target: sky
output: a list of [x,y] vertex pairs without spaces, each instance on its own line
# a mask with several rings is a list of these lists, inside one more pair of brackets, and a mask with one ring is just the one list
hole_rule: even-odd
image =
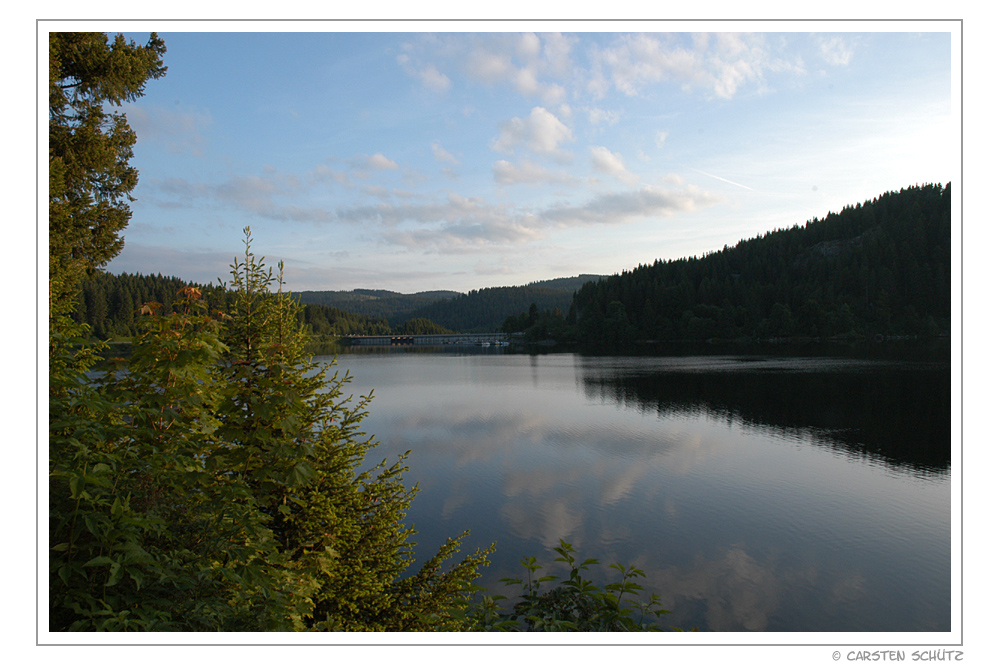
[[204,283],[226,278],[247,226],[252,228],[255,253],[274,265],[281,259],[288,290],[386,289],[406,293],[444,289],[460,292],[583,274],[612,274],[654,261],[699,255],[911,185],[948,182],[958,176],[960,149],[954,73],[957,23],[778,23],[781,32],[762,32],[760,23],[725,23],[723,33],[691,30],[721,27],[714,23],[542,24],[543,32],[487,22],[471,24],[480,32],[457,32],[451,24],[403,24],[423,32],[365,32],[356,24],[304,24],[310,31],[203,32],[215,24],[143,24],[147,31],[124,33],[142,44],[155,29],[166,43],[167,76],[149,82],[143,98],[123,108],[138,137],[132,162],[140,174],[123,252],[106,267],[109,272],[163,273]]

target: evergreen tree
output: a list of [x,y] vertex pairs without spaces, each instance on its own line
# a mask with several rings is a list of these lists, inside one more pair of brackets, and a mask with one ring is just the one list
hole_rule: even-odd
[[[402,577],[413,560],[410,538],[416,531],[402,522],[416,490],[403,485],[404,457],[389,465],[386,461],[358,474],[357,468],[376,444],[357,429],[373,396],[369,395],[352,405],[343,399],[343,388],[350,378],[332,373],[333,364],[315,365],[305,355],[306,336],[297,324],[298,303],[281,292],[281,275],[275,278],[251,252],[248,228],[244,259],[234,265],[232,284],[236,297],[225,339],[228,350],[220,369],[219,381],[233,392],[220,409],[221,436],[229,445],[211,461],[220,468],[240,469],[281,550],[298,575],[310,581],[311,611],[303,618],[307,627],[337,630],[385,630],[454,629],[466,626],[463,611],[470,582],[478,576],[477,568],[486,564],[485,553],[468,556],[448,572],[441,572],[442,563],[457,551],[458,541],[451,540],[411,578]],[[270,286],[277,280],[279,293],[272,296]]]
[[122,113],[108,111],[108,106],[117,106],[142,96],[147,80],[159,78],[167,72],[160,59],[165,52],[165,45],[154,32],[145,46],[138,46],[119,35],[110,43],[104,33],[52,33],[49,38],[49,300],[50,318],[70,312],[80,278],[110,261],[121,249],[124,243],[119,234],[130,220],[129,195],[137,183],[137,170],[128,164],[136,138]]

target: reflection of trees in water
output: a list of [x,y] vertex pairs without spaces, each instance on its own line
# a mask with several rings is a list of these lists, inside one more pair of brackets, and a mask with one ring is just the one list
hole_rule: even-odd
[[613,400],[641,411],[653,411],[661,415],[700,415],[777,432],[919,472],[935,474],[950,469],[950,372],[948,367],[901,365],[854,371],[724,371],[702,372],[668,371],[641,374],[625,368],[613,371],[599,368],[583,368],[583,387],[588,398]]

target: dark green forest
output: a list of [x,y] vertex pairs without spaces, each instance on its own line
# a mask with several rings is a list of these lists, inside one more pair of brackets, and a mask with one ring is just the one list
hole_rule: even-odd
[[[539,304],[534,320],[557,331],[548,335],[562,341],[576,340],[587,346],[606,348],[642,341],[793,338],[865,338],[878,335],[932,337],[950,333],[951,185],[927,184],[889,193],[790,228],[770,232],[702,256],[654,263],[583,285],[575,294],[563,325],[560,314]],[[542,337],[532,326],[521,329]],[[506,325],[517,330],[516,318]]]
[[[235,296],[232,290],[216,285],[201,285],[174,277],[155,275],[126,274],[114,275],[100,271],[82,280],[72,316],[76,323],[87,323],[97,339],[122,339],[134,336],[141,330],[138,312],[145,303],[172,303],[180,290],[190,286],[199,288],[203,299],[211,310],[228,311]],[[414,327],[426,329],[427,323],[405,321],[394,329],[383,317],[367,316],[348,312],[326,305],[306,304],[297,313],[298,321],[312,337],[323,340],[346,335],[378,335],[394,333],[411,334]],[[434,332],[447,332],[435,328]]]
[[392,326],[400,325],[410,318],[415,310],[426,305],[458,296],[459,292],[449,291],[436,291],[405,294],[384,290],[356,289],[351,291],[311,291],[291,292],[292,297],[297,297],[302,304],[324,305],[346,312],[376,319],[384,319]]
[[504,321],[509,315],[526,309],[533,304],[546,309],[568,308],[573,296],[573,291],[542,286],[521,286],[517,287],[495,287],[475,290],[446,301],[439,301],[413,311],[412,316],[426,318],[436,322],[444,327],[470,333],[495,331],[500,329]]

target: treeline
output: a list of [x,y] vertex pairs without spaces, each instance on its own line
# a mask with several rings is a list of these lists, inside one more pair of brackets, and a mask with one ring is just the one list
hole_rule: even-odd
[[146,303],[173,303],[182,289],[192,286],[199,288],[203,298],[213,309],[226,311],[225,288],[209,285],[201,285],[172,276],[132,274],[113,275],[102,271],[97,271],[81,281],[75,308],[71,315],[75,322],[89,325],[93,336],[100,340],[135,336],[139,331],[139,310]]
[[799,226],[770,232],[703,256],[656,262],[582,286],[573,299],[560,340],[577,340],[589,346],[612,347],[640,340],[687,340],[808,337],[868,337],[876,335],[936,336],[950,331],[951,183],[945,186],[928,184],[888,193]]
[[543,342],[547,340],[560,340],[565,341],[574,336],[575,332],[567,322],[562,312],[559,308],[543,311],[539,311],[536,303],[532,303],[527,312],[522,312],[519,316],[512,315],[507,318],[499,331],[510,334],[522,334],[525,342]]
[[[133,274],[114,274],[98,271],[82,281],[72,316],[75,322],[89,325],[93,336],[98,339],[120,339],[133,337],[141,331],[139,311],[146,303],[173,303],[179,291],[192,286],[200,290],[204,302],[212,311],[229,311],[235,296],[232,290],[216,285],[203,285],[170,276]],[[405,322],[394,328],[384,317],[373,317],[347,312],[327,305],[306,304],[297,313],[298,321],[312,337],[325,339],[349,335],[418,334],[414,330],[427,330],[437,333],[450,332],[427,321]]]
[[451,334],[453,331],[425,318],[413,318],[394,328],[392,333],[403,335],[410,335]]
[[577,291],[585,284],[592,281],[597,281],[605,276],[597,274],[581,274],[574,277],[557,278],[530,283],[526,286],[534,286],[550,288],[573,292]]
[[299,320],[314,337],[325,338],[339,337],[349,335],[384,335],[394,332],[389,324],[384,318],[367,316],[349,313],[336,308],[323,305],[308,304],[303,306]]
[[342,311],[369,317],[373,319],[383,318],[393,326],[400,325],[410,318],[415,309],[435,302],[452,298],[460,294],[453,291],[435,291],[405,294],[384,290],[357,289],[350,291],[311,291],[291,292],[292,297],[298,297],[303,304],[325,305]]

